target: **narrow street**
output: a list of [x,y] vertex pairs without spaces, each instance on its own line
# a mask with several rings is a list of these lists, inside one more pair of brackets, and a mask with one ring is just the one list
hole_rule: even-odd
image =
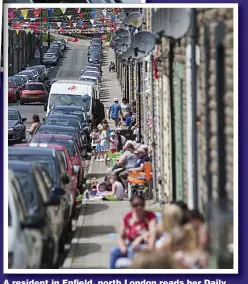
[[[9,213],[15,222],[9,219],[9,232],[13,240],[9,248],[9,256],[14,253],[19,233],[25,255],[19,255],[12,266],[17,268],[46,269],[198,269],[233,268],[234,244],[236,239],[234,221],[234,188],[233,85],[233,47],[230,43],[233,38],[233,10],[228,8],[181,9],[167,8],[99,8],[93,9],[65,8],[13,9],[9,13],[9,60],[8,89],[9,195]],[[17,224],[26,229],[26,237],[21,230],[11,228]],[[26,217],[31,223],[21,220],[22,216]],[[39,233],[34,239],[34,231]]]

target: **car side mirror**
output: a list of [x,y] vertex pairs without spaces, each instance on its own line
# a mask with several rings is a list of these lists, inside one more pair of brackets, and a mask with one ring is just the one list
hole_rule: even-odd
[[38,216],[32,216],[23,222],[22,221],[21,226],[24,230],[24,228],[33,229],[37,229],[41,228],[45,226],[45,220],[42,216],[36,215]]
[[54,186],[52,190],[53,193],[58,195],[59,196],[63,196],[65,194],[65,190],[58,186]]
[[62,182],[63,184],[67,184],[70,183],[70,179],[68,175],[69,174],[65,174],[62,178]]
[[26,119],[28,118],[23,118],[21,119],[22,123],[23,123],[28,120]]
[[60,205],[60,197],[56,194],[52,194],[49,199],[49,200],[45,202],[45,205],[48,206],[56,206]]
[[47,111],[47,104],[45,102],[44,107],[44,111]]

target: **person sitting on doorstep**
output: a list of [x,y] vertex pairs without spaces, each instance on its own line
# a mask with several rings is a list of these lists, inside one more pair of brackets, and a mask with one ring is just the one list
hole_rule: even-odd
[[123,126],[132,127],[132,122],[133,124],[132,119],[132,117],[131,112],[127,112],[125,113],[123,118],[124,118]]
[[139,159],[137,161],[134,166],[134,167],[128,169],[122,172],[121,172],[119,176],[123,183],[126,189],[127,189],[128,184],[127,182],[128,176],[128,172],[136,171],[137,172],[144,172],[145,168],[144,169],[145,162],[149,162],[149,157],[147,156],[145,148],[141,146],[135,152],[138,156]]

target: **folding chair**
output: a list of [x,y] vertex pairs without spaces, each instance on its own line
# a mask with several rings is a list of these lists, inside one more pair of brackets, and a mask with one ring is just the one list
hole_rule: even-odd
[[132,195],[135,194],[140,194],[146,196],[144,197],[148,199],[150,198],[149,185],[152,179],[151,164],[150,162],[146,162],[144,165],[144,172],[134,172],[136,171],[130,172],[128,174],[128,196],[130,199]]

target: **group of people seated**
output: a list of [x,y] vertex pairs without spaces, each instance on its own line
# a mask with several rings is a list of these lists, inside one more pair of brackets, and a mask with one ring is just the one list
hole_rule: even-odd
[[161,216],[152,211],[146,210],[144,197],[140,195],[133,195],[130,201],[131,209],[123,218],[118,238],[118,245],[110,250],[110,269],[126,268],[141,269],[203,269],[208,268],[208,257],[207,246],[208,238],[205,221],[203,215],[197,210],[189,210],[186,204],[182,202],[169,203],[165,205]]

